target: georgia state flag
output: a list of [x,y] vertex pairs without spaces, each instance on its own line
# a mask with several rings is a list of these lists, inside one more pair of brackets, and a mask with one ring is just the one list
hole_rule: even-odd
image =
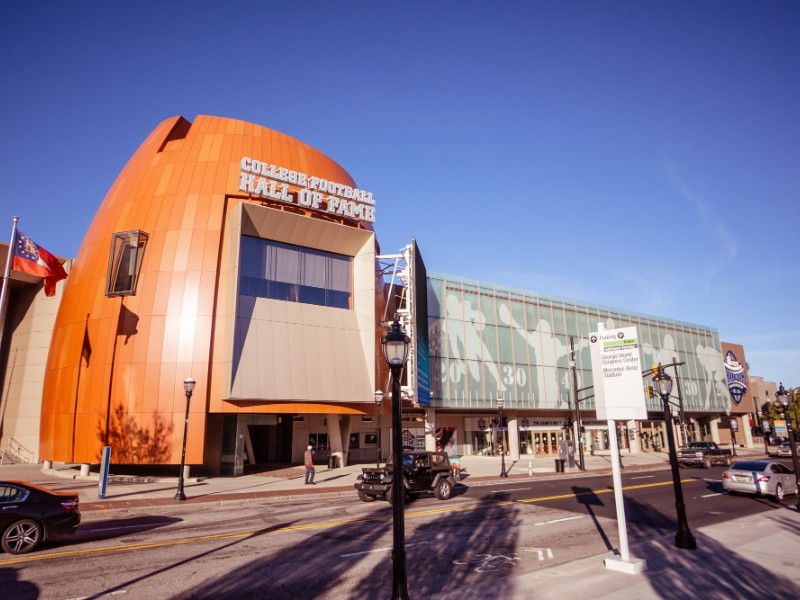
[[18,230],[16,230],[14,243],[12,268],[20,272],[43,277],[44,281],[44,288],[46,296],[53,296],[55,292],[55,283],[66,278],[67,274],[60,262],[50,253],[45,249],[39,246]]

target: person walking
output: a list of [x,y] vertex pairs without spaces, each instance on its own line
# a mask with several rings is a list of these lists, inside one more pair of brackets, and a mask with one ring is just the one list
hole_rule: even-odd
[[305,485],[314,484],[316,483],[313,481],[315,473],[315,469],[313,461],[313,448],[310,444],[304,454],[305,476]]
[[461,475],[460,456],[455,455],[453,446],[451,442],[448,442],[445,448],[445,452],[447,455],[452,468],[453,476],[456,481],[460,481]]

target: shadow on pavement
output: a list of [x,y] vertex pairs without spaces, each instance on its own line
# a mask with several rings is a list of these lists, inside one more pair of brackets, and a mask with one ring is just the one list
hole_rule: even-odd
[[[393,529],[391,508],[387,503],[385,508],[372,513],[370,517],[318,530],[293,544],[262,550],[247,564],[233,571],[214,575],[178,595],[175,599],[260,598],[280,599],[321,598],[347,598],[353,600],[370,600],[391,595],[393,570],[390,542]],[[494,592],[501,598],[510,585],[506,578],[520,559],[516,553],[517,536],[515,532],[519,524],[519,510],[498,504],[498,498],[492,498],[478,503],[467,510],[446,514],[435,520],[422,522],[414,529],[414,513],[426,514],[436,503],[427,503],[423,506],[407,505],[405,517],[408,591],[411,598],[433,596],[443,591],[465,588],[476,582],[486,581],[487,569],[496,577]],[[320,554],[329,553],[327,560]]]
[[[38,588],[35,584],[19,579],[20,572],[16,569],[10,568],[0,568],[0,590],[3,590],[4,597],[13,598],[16,600],[34,600],[40,597],[40,592]],[[9,596],[5,596],[6,593],[13,594]]]
[[670,600],[696,600],[700,598],[722,598],[761,599],[797,598],[800,590],[796,580],[796,573],[779,576],[757,563],[737,555],[732,558],[730,550],[715,540],[700,533],[695,534],[698,550],[680,550],[671,545],[671,539],[664,539],[639,545],[636,550],[638,558],[644,558],[647,562],[646,574],[656,596]]
[[[70,537],[59,538],[60,545],[69,545],[70,540],[75,544],[94,541],[124,537],[170,525],[181,522],[180,518],[165,516],[142,515],[128,518],[112,519],[81,524],[74,535]],[[48,542],[48,546],[56,546]]]
[[584,505],[608,550],[613,551],[614,548],[598,519],[592,507],[595,506],[604,506],[603,502],[591,488],[576,486],[570,487],[575,495],[577,503]]

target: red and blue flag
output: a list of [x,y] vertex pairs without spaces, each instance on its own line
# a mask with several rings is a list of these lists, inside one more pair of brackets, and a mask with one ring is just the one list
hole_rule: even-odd
[[15,270],[32,275],[44,277],[44,288],[46,296],[54,296],[56,283],[66,278],[67,274],[62,265],[57,258],[16,229],[13,247],[13,261],[11,267]]

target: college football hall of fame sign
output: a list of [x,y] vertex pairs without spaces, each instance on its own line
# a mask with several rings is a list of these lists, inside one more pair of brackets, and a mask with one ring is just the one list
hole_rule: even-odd
[[725,353],[724,362],[729,392],[735,404],[739,405],[743,396],[747,390],[746,380],[744,367],[739,361],[730,349]]

